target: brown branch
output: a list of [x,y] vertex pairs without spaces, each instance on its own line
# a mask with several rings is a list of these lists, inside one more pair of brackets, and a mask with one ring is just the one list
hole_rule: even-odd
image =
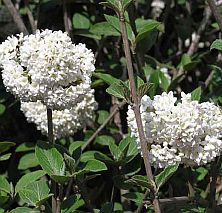
[[36,23],[32,13],[29,6],[29,0],[24,0],[24,3],[26,8],[29,21],[31,26],[32,32],[33,33],[35,33],[37,28],[36,25]]
[[65,30],[71,38],[72,36],[72,32],[71,23],[70,25],[71,21],[68,13],[67,4],[67,0],[62,0],[63,6],[63,17]]
[[212,12],[221,30],[222,30],[222,16],[219,11],[215,2],[215,0],[207,0],[207,1]]
[[[188,50],[187,53],[190,56],[192,56],[197,50],[200,39],[203,32],[204,32],[211,15],[211,12],[208,6],[206,5],[203,16],[203,18],[197,31],[196,37],[193,39],[191,45],[190,45]],[[178,72],[176,76],[175,77],[175,78],[183,74],[183,70],[184,71],[182,67],[181,67]],[[183,79],[185,78],[181,78],[181,82]]]
[[[148,178],[153,181],[153,176],[150,163],[149,160],[149,152],[147,146],[144,132],[143,127],[140,111],[140,102],[137,95],[136,86],[135,82],[134,75],[132,60],[130,51],[130,47],[127,33],[126,24],[123,11],[119,11],[119,14],[118,12],[120,26],[122,38],[124,46],[124,50],[126,59],[128,74],[129,78],[131,95],[133,103],[132,106],[135,115],[141,146],[146,172]],[[159,204],[158,199],[154,198],[153,203],[155,212],[157,213],[161,212]],[[154,195],[154,197],[156,196],[156,192],[153,191]],[[120,4],[121,3],[123,2],[120,0]]]
[[117,106],[115,107],[109,116],[105,121],[94,133],[82,147],[82,150],[86,150],[85,149],[95,138],[99,133],[109,122],[118,111],[121,108],[127,103],[123,101],[124,102],[122,102]]
[[22,32],[27,35],[28,34],[29,34],[27,29],[22,19],[19,14],[19,13],[13,4],[11,0],[3,0],[3,1],[5,5],[9,11],[20,32]]

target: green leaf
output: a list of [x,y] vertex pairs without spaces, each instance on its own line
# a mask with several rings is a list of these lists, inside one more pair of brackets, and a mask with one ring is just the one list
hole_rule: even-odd
[[126,10],[127,8],[133,0],[123,0],[123,10]]
[[97,172],[107,170],[107,169],[106,165],[102,162],[98,160],[89,160],[86,164],[83,170],[89,172]]
[[138,186],[140,186],[151,189],[151,190],[155,190],[156,188],[154,181],[150,180],[148,180],[146,176],[138,175],[133,176],[130,180],[128,180],[124,182],[131,183],[132,183]]
[[130,97],[130,91],[128,87],[123,83],[125,82],[119,81],[119,83],[115,83],[109,86],[106,90],[106,92],[118,98],[124,99],[126,102],[130,103],[131,98]]
[[20,170],[26,170],[26,169],[35,167],[39,165],[38,161],[35,156],[35,155],[34,151],[33,153],[28,153],[22,156],[19,161],[18,168]]
[[192,62],[190,55],[189,55],[185,53],[185,54],[182,55],[181,63],[183,67],[188,64]]
[[70,174],[73,174],[75,172],[76,164],[74,163],[76,163],[75,159],[74,159],[65,153],[64,155],[64,159],[68,170],[69,170]]
[[[109,24],[119,32],[121,33],[119,22],[119,19],[115,16],[105,15],[104,14],[105,18]],[[131,27],[129,23],[127,21],[126,24],[128,39],[132,42],[134,42],[135,38],[135,36]]]
[[35,145],[31,143],[23,143],[21,144],[17,147],[15,151],[18,152],[24,152],[31,151],[35,150]]
[[116,0],[106,0],[106,2],[102,2],[99,4],[101,4],[112,9],[117,12],[119,12],[119,11],[121,7],[120,1]]
[[90,31],[92,33],[99,36],[119,36],[121,35],[119,31],[117,30],[107,22],[102,22],[98,23],[94,24],[96,25],[91,26]]
[[46,182],[42,180],[38,180],[40,181],[36,181],[29,184],[24,188],[19,191],[19,195],[23,201],[30,205],[35,206],[39,206],[43,203],[50,197],[53,195],[48,193],[50,190]]
[[114,143],[110,143],[109,145],[109,149],[114,159],[117,161],[120,159],[122,153],[118,146]]
[[76,194],[78,195],[73,195],[71,196],[67,199],[62,202],[61,207],[61,213],[71,213],[76,212],[73,210],[75,210],[84,204],[84,202],[81,198],[80,200],[80,195]]
[[4,152],[9,150],[11,147],[15,146],[15,143],[14,142],[10,142],[4,141],[5,142],[0,142],[0,154]]
[[4,161],[9,159],[11,155],[11,153],[7,153],[9,154],[5,154],[1,156],[0,157],[0,161]]
[[149,35],[150,32],[158,28],[161,24],[160,22],[153,20],[146,20],[146,24],[145,22],[142,27],[139,29],[138,34],[136,37],[136,43],[138,43]]
[[146,95],[153,85],[154,84],[149,83],[145,83],[139,87],[138,90],[138,96],[140,100],[144,95]]
[[15,188],[15,192],[17,193],[24,188],[29,184],[36,181],[37,180],[41,177],[46,174],[46,172],[42,170],[36,170],[38,171],[30,172],[21,177],[17,183]]
[[11,188],[9,183],[5,177],[4,176],[0,176],[0,191],[3,191],[9,194],[11,193]]
[[110,85],[114,83],[119,83],[119,79],[116,78],[109,74],[99,73],[94,73],[93,76],[94,76],[101,79],[106,83],[109,85]]
[[211,50],[213,49],[222,50],[222,39],[217,39],[211,44],[210,49]]
[[17,207],[17,208],[10,211],[9,213],[40,213],[40,211],[36,209],[37,210],[25,207]]
[[170,85],[170,84],[169,80],[168,80],[163,72],[159,71],[159,73],[160,87],[166,92],[167,92]]
[[75,13],[73,17],[73,20],[72,20],[74,28],[77,29],[89,29],[90,25],[90,20],[85,16],[81,14],[77,13]]
[[115,143],[115,142],[114,138],[108,135],[100,135],[96,137],[95,142],[97,144],[99,144],[103,146],[109,146],[110,143]]
[[191,92],[191,99],[193,100],[200,101],[201,96],[202,92],[202,91],[201,87],[199,87],[197,88]]
[[207,169],[203,167],[200,167],[196,169],[197,174],[198,172],[197,181],[201,181],[204,180],[204,179],[208,173],[208,170]]
[[65,164],[62,156],[57,150],[57,149],[52,146],[51,145],[44,142],[38,142],[35,150],[36,156],[41,166],[46,173],[50,175],[64,175],[65,171]]
[[75,141],[71,143],[69,147],[69,153],[71,154],[77,149],[80,147],[81,147],[86,143],[83,141]]
[[98,116],[97,121],[99,125],[100,123],[100,125],[104,123],[109,116],[110,114],[108,111],[104,110],[98,110],[97,112],[98,114]]
[[0,116],[4,113],[6,109],[5,105],[1,104],[0,105]]
[[165,184],[170,178],[177,170],[179,166],[178,165],[174,165],[172,166],[166,167],[161,173],[156,176],[155,177],[155,182],[157,187],[157,191],[159,190],[161,186]]
[[129,200],[134,202],[138,204],[141,204],[142,203],[144,198],[144,194],[143,193],[135,192],[131,192],[129,193],[123,194],[123,197],[127,198]]

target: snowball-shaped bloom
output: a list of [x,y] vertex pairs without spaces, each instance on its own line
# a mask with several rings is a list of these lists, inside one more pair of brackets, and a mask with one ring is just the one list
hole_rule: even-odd
[[76,45],[71,42],[71,38],[65,33],[58,31],[45,30],[43,31],[37,31],[36,34],[24,36],[20,34],[17,36],[8,37],[7,40],[0,45],[0,63],[3,69],[2,73],[3,81],[8,91],[19,97],[23,101],[34,101],[41,100],[48,108],[57,109],[63,109],[73,107],[85,97],[83,96],[90,91],[91,77],[92,73],[95,69],[94,64],[95,60],[94,55],[91,50],[87,49],[84,44],[80,44]]
[[[90,92],[85,95],[83,100],[74,107],[70,109],[60,110],[62,111],[56,110],[52,110],[52,115],[54,135],[55,139],[67,136],[72,135],[78,130],[86,126],[88,120],[93,119],[94,111],[97,106],[97,104],[94,98],[94,91],[90,89]],[[47,135],[48,130],[47,121],[47,113],[46,106],[39,101],[35,102],[21,102],[21,109],[26,117],[28,122],[32,122],[36,124],[38,130],[41,130],[42,134]]]
[[[165,92],[160,95],[156,95],[152,101],[146,94],[143,98],[142,97],[140,110],[147,143],[149,144],[150,150],[150,160],[153,166],[162,168],[170,165],[174,165],[179,163],[183,163],[190,166],[205,164],[213,160],[217,156],[219,156],[222,149],[222,114],[220,108],[209,102],[200,103],[191,99],[191,94],[181,93],[181,101],[178,101],[176,97],[173,96],[173,92],[165,93]],[[131,133],[137,140],[139,150],[140,148],[140,143],[134,113],[129,105],[128,116],[128,124],[131,129]]]

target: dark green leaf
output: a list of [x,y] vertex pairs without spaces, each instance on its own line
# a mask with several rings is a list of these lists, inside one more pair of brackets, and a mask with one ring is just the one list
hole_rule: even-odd
[[107,88],[106,92],[118,98],[124,99],[125,101],[129,103],[130,101],[130,91],[128,87],[121,81],[119,83],[115,83],[111,85]]
[[4,141],[6,142],[0,142],[0,154],[4,152],[9,150],[11,147],[15,146],[15,143],[14,142],[10,142]]
[[81,198],[80,200],[80,195],[76,194],[78,195],[73,195],[71,196],[67,199],[62,202],[61,207],[61,213],[70,213],[77,212],[73,210],[75,210],[84,204],[84,202]]
[[120,32],[117,30],[107,22],[102,22],[98,23],[94,24],[96,25],[91,26],[90,31],[92,33],[96,35],[103,36],[101,35],[106,36],[120,36]]
[[113,203],[107,203],[103,204],[103,205],[99,213],[113,213],[113,207],[114,207]]
[[127,198],[129,200],[134,202],[138,204],[141,204],[142,203],[144,198],[144,194],[143,193],[135,192],[131,192],[129,193],[123,194],[123,197]]
[[57,150],[57,149],[52,146],[51,145],[44,142],[38,142],[35,151],[36,149],[36,156],[43,170],[47,172],[47,174],[52,175],[64,175],[65,171],[65,164],[62,156]]
[[74,163],[76,163],[75,159],[74,159],[65,153],[64,155],[64,159],[68,170],[69,170],[70,174],[73,174],[75,172],[76,164]]
[[15,188],[15,192],[17,193],[22,189],[24,188],[29,184],[37,180],[41,177],[46,174],[46,172],[42,170],[36,170],[38,171],[30,172],[21,177],[17,183]]
[[138,186],[140,186],[151,189],[151,190],[155,190],[156,187],[154,182],[152,180],[148,180],[146,176],[138,175],[133,176],[130,180],[125,181],[128,183],[132,183]]
[[146,95],[153,85],[154,84],[149,83],[145,83],[139,87],[138,90],[138,97],[141,98],[145,95]]
[[17,147],[15,151],[18,152],[25,152],[35,150],[35,145],[31,143],[23,143],[21,144]]
[[191,99],[193,100],[200,101],[201,96],[202,92],[202,91],[201,87],[196,88],[194,91],[191,92]]
[[156,176],[155,177],[155,182],[157,187],[157,191],[158,191],[160,187],[168,181],[173,174],[177,171],[178,167],[178,165],[174,165],[172,166],[166,167],[161,173]]
[[161,24],[161,23],[154,20],[148,20],[147,19],[146,24],[144,24],[142,28],[140,28],[137,36],[136,37],[136,43],[138,43],[149,35],[150,32],[158,28]]
[[9,194],[11,193],[11,188],[9,183],[5,177],[4,176],[0,176],[0,191],[3,191]]
[[222,50],[222,40],[221,39],[217,39],[211,44],[210,49],[211,50],[213,49]]

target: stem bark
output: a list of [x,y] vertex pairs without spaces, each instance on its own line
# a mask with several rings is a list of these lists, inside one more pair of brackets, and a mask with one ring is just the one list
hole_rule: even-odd
[[[134,76],[132,61],[130,50],[129,42],[127,32],[126,25],[123,12],[121,12],[117,15],[119,16],[120,26],[124,48],[125,55],[127,64],[128,75],[130,84],[130,87],[133,104],[133,108],[136,120],[141,146],[146,172],[148,178],[153,181],[154,180],[149,159],[149,152],[147,146],[144,132],[142,122],[140,111],[140,103],[137,94],[135,81]],[[156,197],[156,192],[152,192],[154,193],[153,207],[154,206],[155,213],[159,213],[161,212],[159,202],[157,198]]]

